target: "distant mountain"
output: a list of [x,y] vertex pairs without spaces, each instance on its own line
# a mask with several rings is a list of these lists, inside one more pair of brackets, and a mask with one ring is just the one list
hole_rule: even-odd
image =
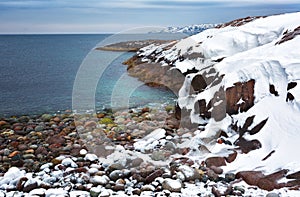
[[213,28],[217,26],[219,24],[201,24],[197,25],[193,25],[181,27],[168,27],[160,31],[155,31],[150,33],[183,33],[189,35],[193,35],[201,32],[207,29]]

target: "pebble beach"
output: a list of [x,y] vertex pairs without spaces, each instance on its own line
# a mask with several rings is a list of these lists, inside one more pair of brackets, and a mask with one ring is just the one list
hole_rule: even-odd
[[0,139],[1,143],[0,158],[0,196],[54,196],[137,196],[222,196],[226,195],[235,196],[280,196],[247,185],[236,178],[234,173],[224,173],[220,166],[231,158],[223,158],[219,157],[207,159],[202,161],[195,161],[189,158],[188,154],[190,150],[182,144],[194,135],[196,131],[192,129],[180,128],[178,120],[174,116],[174,108],[169,105],[159,105],[155,106],[136,108],[113,112],[109,110],[94,114],[45,114],[41,115],[1,118],[0,125]]

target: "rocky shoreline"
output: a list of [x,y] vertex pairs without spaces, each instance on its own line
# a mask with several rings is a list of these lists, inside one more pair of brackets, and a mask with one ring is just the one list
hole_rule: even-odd
[[[213,157],[197,162],[189,158],[189,148],[183,144],[198,132],[180,127],[179,122],[174,116],[174,106],[160,106],[158,107],[146,107],[114,112],[105,112],[92,115],[83,114],[79,115],[71,114],[52,115],[48,114],[32,117],[26,116],[7,118],[1,118],[0,125],[0,139],[1,143],[0,160],[1,175],[0,180],[0,196],[200,196],[221,196],[225,195],[240,196],[249,196],[266,195],[267,192],[243,183],[234,173],[224,173],[220,167],[235,158],[235,154],[224,157]],[[115,147],[105,154],[101,153],[102,145]],[[280,196],[274,194],[268,196]]]
[[128,41],[115,43],[99,47],[95,48],[95,50],[113,51],[120,52],[136,52],[140,49],[146,46],[154,44],[157,45],[163,44],[171,41],[163,40],[142,40],[138,41]]

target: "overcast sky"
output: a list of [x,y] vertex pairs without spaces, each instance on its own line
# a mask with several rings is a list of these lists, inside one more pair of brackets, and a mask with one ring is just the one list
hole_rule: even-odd
[[102,33],[126,31],[131,28],[138,28],[146,26],[181,26],[193,24],[226,22],[238,18],[247,16],[276,14],[280,13],[300,11],[300,0],[200,0],[0,0],[0,33],[78,33],[82,32],[91,33]]

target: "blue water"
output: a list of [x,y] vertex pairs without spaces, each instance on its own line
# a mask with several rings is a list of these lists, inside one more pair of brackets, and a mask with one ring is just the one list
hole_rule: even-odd
[[[130,57],[133,53],[124,53],[108,52],[92,50],[99,43],[111,35],[0,35],[0,116],[29,114],[50,113],[54,113],[58,111],[72,110],[72,96],[79,96],[77,95],[72,95],[75,82],[78,79],[80,68],[84,68],[87,63],[91,67],[93,73],[87,73],[83,81],[88,82],[93,78],[97,81],[93,103],[99,109],[112,106],[112,101],[114,102],[119,99],[122,101],[128,101],[128,91],[134,87],[138,87],[130,96],[129,101],[130,105],[136,106],[154,102],[172,102],[176,96],[173,93],[164,89],[154,88],[147,87],[140,82],[127,76],[126,71],[126,66],[122,65],[123,61]],[[111,95],[116,86],[118,87],[116,96]],[[85,86],[81,89],[87,90],[94,87]],[[84,101],[84,92],[79,98]],[[99,75],[99,70],[105,71]],[[87,101],[88,106],[92,101]],[[125,76],[125,80],[119,79]]]

